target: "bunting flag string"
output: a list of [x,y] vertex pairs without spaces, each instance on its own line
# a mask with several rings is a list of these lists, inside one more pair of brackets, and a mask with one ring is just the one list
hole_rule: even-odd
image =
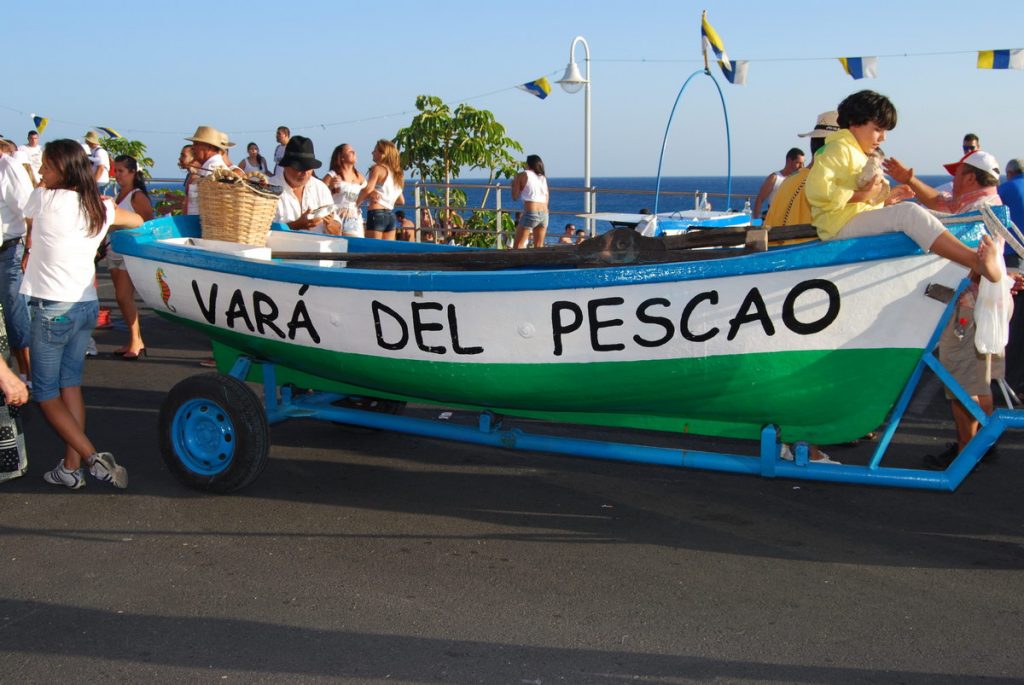
[[1013,69],[1020,70],[1024,69],[1024,49],[1005,49],[1003,50],[987,50],[978,52],[977,68],[981,69]]
[[551,85],[547,78],[543,76],[539,78],[517,86],[516,87],[542,100],[546,98],[551,93]]
[[839,60],[843,67],[844,71],[854,79],[873,78],[877,78],[877,57],[840,57]]

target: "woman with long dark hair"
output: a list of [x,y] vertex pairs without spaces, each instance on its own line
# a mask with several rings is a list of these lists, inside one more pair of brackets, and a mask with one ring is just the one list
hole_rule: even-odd
[[356,169],[357,153],[350,144],[341,144],[334,149],[330,162],[330,170],[324,177],[324,182],[332,192],[338,215],[342,222],[342,235],[352,237],[364,237],[364,226],[361,212],[356,203],[358,196],[367,183],[367,179]]
[[[115,295],[120,311],[129,331],[130,338],[127,344],[113,352],[126,360],[137,360],[145,351],[145,346],[142,338],[137,307],[135,303],[135,289],[121,256],[108,247],[107,254],[108,267],[115,290]],[[155,214],[142,173],[139,170],[137,160],[129,155],[121,155],[116,158],[114,164],[114,176],[119,188],[115,202],[119,208],[136,213],[145,221],[153,220]]]
[[515,248],[529,248],[531,233],[534,247],[543,247],[549,220],[548,215],[549,191],[543,162],[539,155],[529,155],[526,161],[525,170],[516,175],[512,181],[511,190],[513,200],[523,199],[522,212],[516,227]]
[[238,165],[241,170],[247,173],[259,172],[268,175],[270,174],[268,165],[266,160],[261,154],[258,145],[254,142],[250,142],[247,146],[247,155]]
[[121,488],[127,487],[127,472],[108,452],[98,452],[85,433],[85,407],[81,386],[85,353],[98,312],[93,255],[112,225],[133,228],[142,224],[142,216],[118,207],[108,198],[101,198],[89,162],[79,142],[60,138],[45,145],[41,170],[42,183],[31,194],[24,216],[32,219],[32,229],[27,237],[27,259],[21,294],[27,297],[31,320],[31,360],[34,398],[38,402],[48,422],[66,444],[65,455],[55,468],[43,475],[46,482],[75,489],[85,486],[85,466],[93,477]]

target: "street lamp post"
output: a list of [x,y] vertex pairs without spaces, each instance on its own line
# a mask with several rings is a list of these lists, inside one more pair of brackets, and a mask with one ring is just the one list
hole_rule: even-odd
[[[590,72],[590,52],[588,42],[581,36],[576,36],[570,45],[569,62],[563,76],[557,83],[568,93],[573,94],[584,88],[584,174],[585,198],[584,209],[588,215],[592,213],[593,201],[590,186],[591,175],[590,156],[591,149],[590,126],[591,117],[590,112],[591,85]],[[574,59],[574,51],[577,43],[582,43],[585,51],[585,77],[581,75],[578,67]],[[592,218],[586,218],[587,234],[593,237],[593,222]]]

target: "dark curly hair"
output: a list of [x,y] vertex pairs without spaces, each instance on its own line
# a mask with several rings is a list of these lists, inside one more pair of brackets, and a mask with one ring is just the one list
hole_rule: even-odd
[[856,125],[861,125],[873,122],[886,130],[893,130],[897,123],[897,115],[896,108],[887,97],[871,90],[862,90],[845,98],[838,106],[838,123],[841,129]]

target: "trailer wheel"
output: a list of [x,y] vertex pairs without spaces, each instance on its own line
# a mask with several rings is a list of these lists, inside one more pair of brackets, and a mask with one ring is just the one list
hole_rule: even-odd
[[245,383],[231,376],[215,373],[207,373],[190,377],[176,384],[163,402],[160,413],[160,443],[163,459],[174,475],[189,487],[219,493],[232,492],[249,485],[263,472],[269,456],[269,431],[266,416],[260,400]]

